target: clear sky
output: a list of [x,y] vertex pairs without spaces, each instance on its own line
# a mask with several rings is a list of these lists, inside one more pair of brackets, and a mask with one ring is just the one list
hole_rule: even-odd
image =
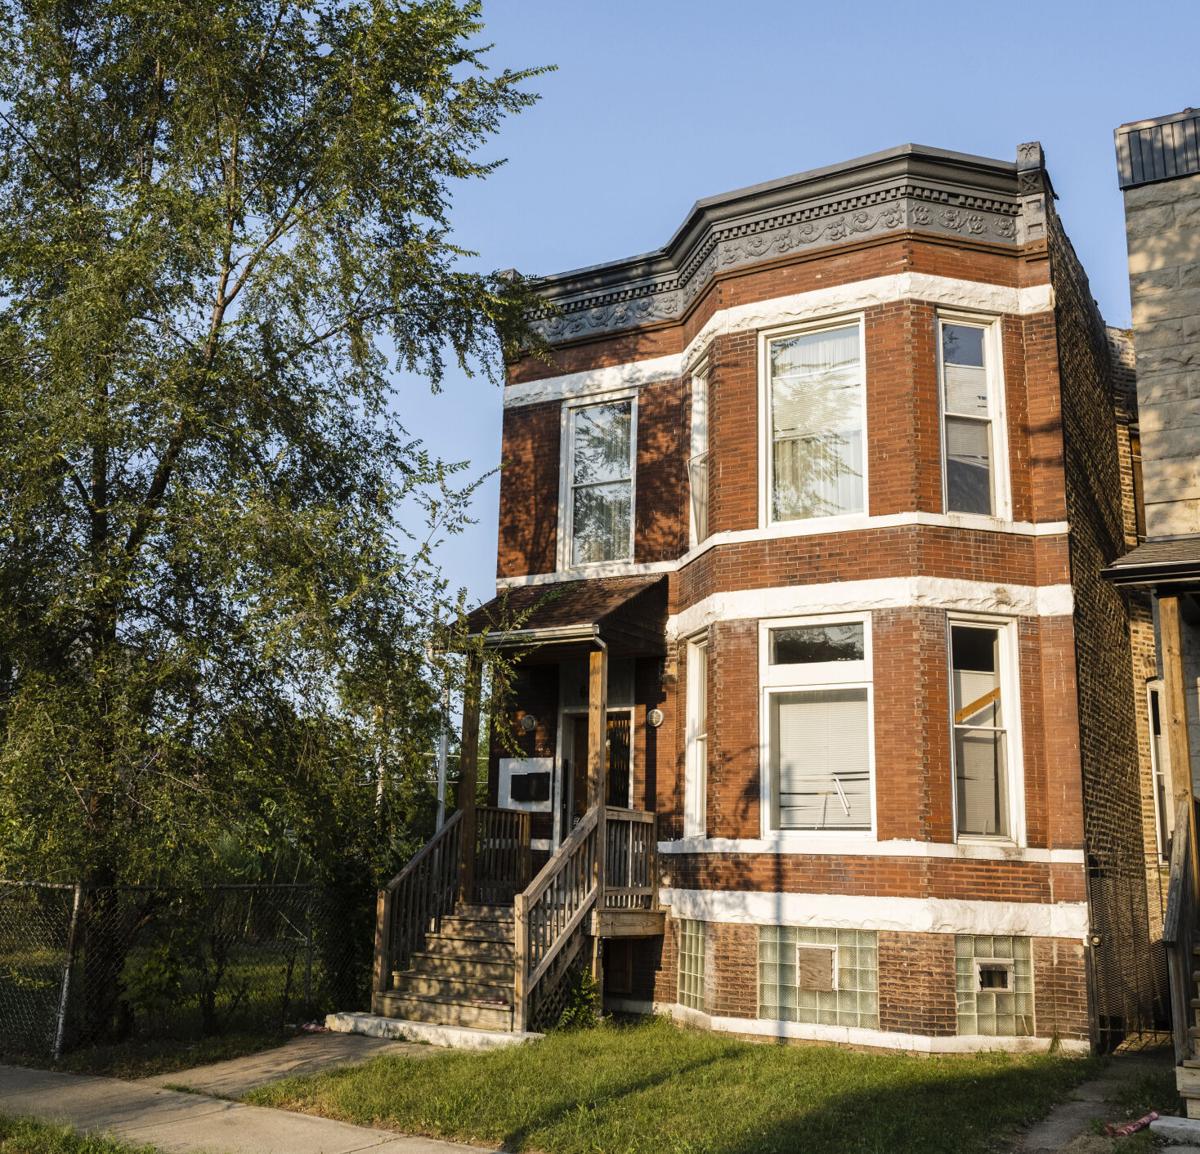
[[[1200,4],[1195,0],[1053,0],[1004,2],[819,4],[794,0],[484,0],[495,68],[555,64],[559,70],[534,82],[542,101],[505,125],[486,153],[509,160],[490,180],[458,191],[453,216],[457,243],[480,252],[480,265],[540,275],[649,251],[665,243],[696,199],[908,142],[1013,160],[1018,142],[1041,140],[1061,213],[1108,323],[1129,324],[1123,206],[1116,180],[1112,130],[1121,123],[1200,105]],[[408,429],[446,459],[469,459],[480,474],[499,464],[501,400],[498,388],[451,373],[441,394],[433,397],[421,381],[405,382],[400,411]],[[474,501],[475,526],[439,550],[448,577],[480,601],[494,593],[498,481],[493,477]]]

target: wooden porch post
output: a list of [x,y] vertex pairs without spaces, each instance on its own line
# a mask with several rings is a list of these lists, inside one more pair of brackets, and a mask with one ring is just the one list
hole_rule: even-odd
[[460,773],[458,788],[458,806],[462,814],[461,844],[460,897],[463,902],[470,903],[474,892],[475,849],[476,837],[476,802],[481,684],[482,675],[481,660],[477,654],[468,654],[463,704]]
[[[608,656],[606,648],[596,648],[589,653],[588,792],[589,807],[598,806],[596,843],[597,923],[604,904],[605,869],[607,848],[605,810],[607,795],[607,760],[606,756],[607,718],[607,674]],[[598,932],[593,934],[592,975],[598,985],[602,985],[603,977],[600,937]]]
[[376,932],[373,971],[372,1012],[378,1013],[378,998],[389,990],[391,972],[390,954],[392,893],[386,889],[380,889],[377,894]]
[[1192,893],[1200,894],[1200,859],[1197,852],[1196,825],[1189,743],[1187,690],[1184,672],[1180,598],[1177,594],[1158,597],[1160,638],[1162,654],[1166,734],[1173,796],[1176,812],[1181,801],[1186,801],[1189,824],[1190,857]]

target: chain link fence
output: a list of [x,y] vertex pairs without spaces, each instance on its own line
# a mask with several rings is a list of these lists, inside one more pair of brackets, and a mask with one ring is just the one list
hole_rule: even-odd
[[334,1009],[359,1009],[368,1003],[375,895],[306,885],[226,885],[201,888],[79,887],[37,883],[0,882],[0,1054],[52,1058],[79,1047],[138,1039],[196,1038],[236,1031],[270,1031],[308,1020]]

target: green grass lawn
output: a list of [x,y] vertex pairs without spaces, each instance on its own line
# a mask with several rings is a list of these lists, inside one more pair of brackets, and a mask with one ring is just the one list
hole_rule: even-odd
[[0,1116],[0,1154],[155,1154],[154,1148],[146,1146],[133,1147],[104,1138],[77,1135],[68,1128],[24,1119],[17,1119]]
[[937,1058],[858,1052],[837,1048],[752,1043],[659,1020],[632,1026],[607,1025],[592,1031],[553,1034],[538,1043],[482,1053],[450,1052],[421,1060],[382,1057],[364,1066],[280,1082],[253,1092],[246,1100],[410,1132],[552,1154],[661,1154],[760,1154],[802,1151],[806,1154],[937,1154],[993,1150],[1020,1125],[1039,1118],[1098,1066],[1089,1059],[995,1054]]

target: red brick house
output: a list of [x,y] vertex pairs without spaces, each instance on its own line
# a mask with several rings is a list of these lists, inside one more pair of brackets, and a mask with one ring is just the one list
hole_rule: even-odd
[[[1103,1045],[1154,1014],[1146,878],[1147,843],[1131,629],[1145,628],[1131,596],[1098,576],[1135,538],[1128,429],[1131,389],[1058,216],[1040,145],[1025,144],[1015,164],[910,145],[699,202],[661,251],[541,280],[547,353],[511,363],[506,387],[496,600],[472,614],[472,632],[517,655],[511,717],[516,748],[492,748],[486,807],[465,793],[459,818],[385,894],[375,1010],[395,1016],[523,1030],[552,1016],[570,968],[592,959],[611,1007],[669,1012],[723,1031],[929,1050]],[[468,692],[465,750],[471,778],[475,697]]]

